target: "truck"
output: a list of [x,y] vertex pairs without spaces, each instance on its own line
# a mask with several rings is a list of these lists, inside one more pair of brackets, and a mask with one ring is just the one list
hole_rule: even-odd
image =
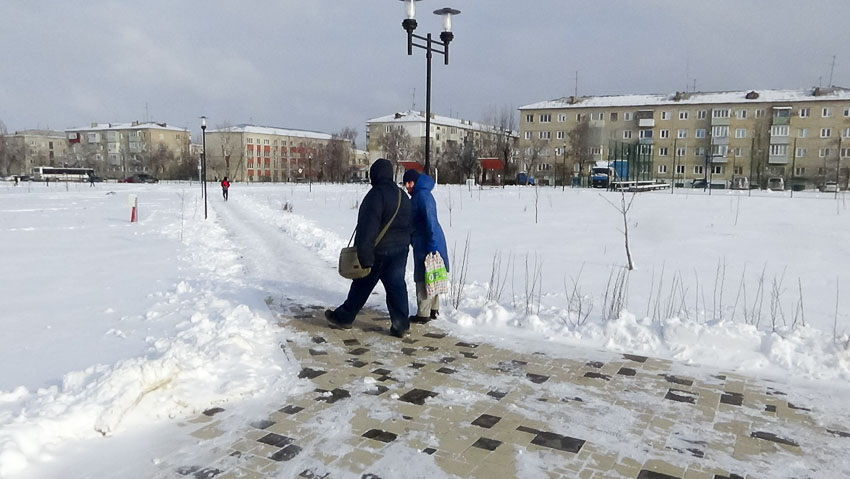
[[597,161],[591,169],[591,186],[595,188],[608,188],[613,181],[620,180],[628,178],[628,162],[624,160],[616,160],[611,162],[605,161]]

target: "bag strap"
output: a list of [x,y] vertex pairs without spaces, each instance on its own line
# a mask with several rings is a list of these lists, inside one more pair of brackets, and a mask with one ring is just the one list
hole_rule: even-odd
[[380,242],[384,236],[388,229],[395,219],[400,208],[401,200],[401,194],[402,194],[400,189],[398,189],[398,200],[397,207],[393,215],[388,223],[384,227],[376,239],[375,246],[377,246]]
[[[375,247],[380,242],[397,215],[400,208],[401,200],[401,191],[402,190],[398,189],[398,200],[397,207],[393,215],[387,224],[383,228],[377,237],[375,243]],[[348,245],[350,247],[356,233],[356,226],[349,240]]]

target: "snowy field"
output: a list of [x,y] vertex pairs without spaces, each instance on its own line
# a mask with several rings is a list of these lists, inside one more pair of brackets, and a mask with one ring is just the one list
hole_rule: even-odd
[[[348,241],[366,185],[232,185],[229,203],[222,202],[217,185],[209,185],[209,219],[205,221],[197,183],[145,185],[88,184],[0,184],[0,241],[3,267],[0,396],[0,477],[55,477],[64,469],[96,471],[130,455],[152,468],[158,456],[188,440],[174,435],[173,418],[186,418],[215,405],[239,403],[247,412],[266,398],[300,392],[310,384],[296,378],[300,368],[278,347],[290,333],[279,326],[265,303],[337,306],[344,298],[348,283],[335,273],[338,250]],[[850,212],[842,194],[786,193],[679,190],[636,195],[627,219],[630,245],[636,269],[627,274],[622,215],[615,208],[620,194],[581,189],[513,187],[499,190],[440,185],[435,193],[452,260],[454,296],[445,298],[438,326],[475,339],[527,351],[544,342],[547,350],[587,348],[642,354],[763,377],[822,392],[825,398],[845,397],[850,385],[850,317],[846,295],[850,288]],[[141,222],[129,224],[128,194],[139,195]],[[369,303],[383,309],[382,290]],[[144,464],[135,465],[139,477],[146,477]]]

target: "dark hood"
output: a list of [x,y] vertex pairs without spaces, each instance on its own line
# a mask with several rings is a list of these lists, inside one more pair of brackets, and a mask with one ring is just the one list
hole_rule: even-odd
[[392,164],[388,159],[380,158],[374,162],[370,168],[370,181],[373,186],[383,183],[394,183],[393,178],[393,168]]

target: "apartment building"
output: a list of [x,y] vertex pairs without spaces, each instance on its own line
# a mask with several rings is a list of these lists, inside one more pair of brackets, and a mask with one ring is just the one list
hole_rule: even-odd
[[69,148],[69,155],[75,164],[89,166],[95,168],[97,174],[109,178],[120,179],[135,173],[146,172],[163,177],[175,177],[186,176],[181,170],[191,170],[194,164],[189,158],[190,133],[188,129],[171,126],[165,123],[143,122],[135,122],[129,123],[93,123],[88,127],[72,128],[65,131]]
[[[447,153],[456,152],[467,141],[471,141],[477,150],[487,155],[493,155],[493,152],[483,152],[488,146],[500,143],[506,138],[513,144],[518,139],[518,133],[509,128],[483,124],[467,120],[447,117],[431,114],[431,158],[438,158]],[[424,112],[409,110],[367,120],[367,146],[370,162],[387,155],[385,137],[395,130],[401,130],[411,139],[411,150],[424,151],[426,125]]]
[[28,174],[34,166],[60,166],[67,163],[68,144],[62,131],[42,130],[33,129],[17,131],[13,134],[3,135],[4,145],[3,151],[4,159],[8,169],[8,174]]
[[349,177],[352,153],[350,141],[338,139],[329,134],[312,131],[242,124],[236,126],[207,130],[206,138],[208,178],[228,176],[232,181],[297,181],[318,180],[343,181]]
[[[520,155],[527,168],[554,178],[554,166],[563,164],[573,175],[585,176],[593,161],[617,159],[625,147],[632,147],[648,160],[648,169],[642,173],[650,178],[687,186],[696,180],[707,179],[713,187],[729,187],[734,176],[746,176],[752,184],[764,185],[769,177],[783,177],[786,183],[799,188],[811,188],[840,177],[842,187],[846,186],[850,164],[850,90],[836,87],[793,90],[759,90],[720,92],[679,92],[668,95],[639,95],[571,97],[531,104],[520,108]],[[570,132],[586,121],[587,132],[581,140],[571,137]],[[576,150],[589,149],[591,162],[577,162]]]

